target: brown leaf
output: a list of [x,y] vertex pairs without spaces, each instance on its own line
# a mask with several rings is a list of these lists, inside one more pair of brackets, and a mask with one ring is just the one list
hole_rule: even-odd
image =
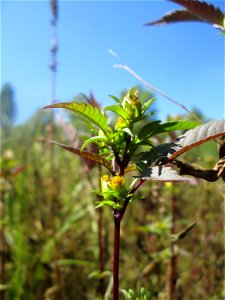
[[187,10],[178,10],[167,14],[160,19],[155,21],[144,24],[145,25],[147,26],[152,25],[158,25],[171,23],[175,22],[188,21],[202,21],[202,19]]
[[222,11],[217,7],[209,3],[203,1],[191,0],[168,0],[170,1],[181,5],[188,9],[190,12],[203,20],[208,22],[212,24],[220,25],[220,26],[224,27],[223,23],[224,17],[224,15]]
[[83,150],[83,151],[78,148],[73,148],[75,147],[68,146],[58,143],[54,141],[51,142],[61,147],[66,150],[75,154],[85,159],[91,160],[103,166],[109,170],[111,173],[112,171],[112,167],[110,162],[102,157],[98,154]]

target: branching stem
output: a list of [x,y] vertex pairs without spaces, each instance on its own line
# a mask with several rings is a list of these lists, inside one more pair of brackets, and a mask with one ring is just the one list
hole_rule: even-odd
[[120,227],[121,221],[125,213],[127,207],[134,193],[145,181],[146,180],[140,179],[133,188],[130,192],[129,195],[125,200],[123,208],[120,210],[114,210],[113,216],[114,218],[114,245],[113,266],[113,300],[118,300],[119,298],[119,266],[120,246]]

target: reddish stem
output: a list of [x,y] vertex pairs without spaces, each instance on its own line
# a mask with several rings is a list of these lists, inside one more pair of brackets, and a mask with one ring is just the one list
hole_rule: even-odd
[[118,300],[119,298],[119,264],[120,246],[120,230],[121,216],[120,212],[116,211],[114,213],[114,246],[113,265],[113,300]]
[[113,300],[118,300],[119,298],[119,265],[120,245],[120,224],[130,200],[131,200],[132,196],[136,190],[146,181],[142,179],[140,179],[129,193],[131,196],[127,197],[124,203],[124,204],[123,208],[119,211],[115,210],[114,213],[114,245],[113,266]]

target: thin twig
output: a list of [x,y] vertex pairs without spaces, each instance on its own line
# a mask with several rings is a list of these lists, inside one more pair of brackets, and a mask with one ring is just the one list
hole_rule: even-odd
[[121,64],[119,65],[115,65],[112,67],[116,68],[123,69],[127,71],[133,76],[146,86],[148,88],[153,91],[157,93],[171,102],[180,107],[193,117],[196,120],[201,122],[201,120],[192,112],[186,107],[182,104],[178,102],[169,96],[167,95],[163,92],[154,87],[147,82],[141,77],[131,69],[127,66],[125,65],[121,65]]

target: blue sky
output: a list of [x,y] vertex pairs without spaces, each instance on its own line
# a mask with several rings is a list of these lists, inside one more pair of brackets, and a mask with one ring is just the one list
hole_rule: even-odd
[[[198,107],[208,118],[219,119],[224,117],[224,37],[220,35],[218,30],[207,24],[201,23],[183,23],[170,25],[150,27],[143,26],[144,23],[157,19],[166,13],[182,7],[167,1],[73,1],[59,1],[58,39],[59,47],[58,57],[57,96],[57,101],[69,101],[80,92],[87,94],[92,91],[98,101],[104,105],[112,104],[112,100],[107,96],[111,94],[118,96],[123,89],[128,89],[139,82],[126,71],[113,68],[114,64],[126,64],[148,82],[189,108]],[[36,110],[51,102],[51,74],[48,67],[51,61],[50,50],[52,33],[50,24],[51,14],[48,1],[6,1],[1,1],[1,85],[7,82],[11,83],[15,90],[18,113],[17,123],[25,122]],[[180,108],[158,95],[154,94],[158,100],[156,104],[161,118],[165,120],[167,116],[184,113]],[[219,1],[212,2],[224,11],[224,1]],[[110,54],[109,48],[118,54],[118,60]]]

